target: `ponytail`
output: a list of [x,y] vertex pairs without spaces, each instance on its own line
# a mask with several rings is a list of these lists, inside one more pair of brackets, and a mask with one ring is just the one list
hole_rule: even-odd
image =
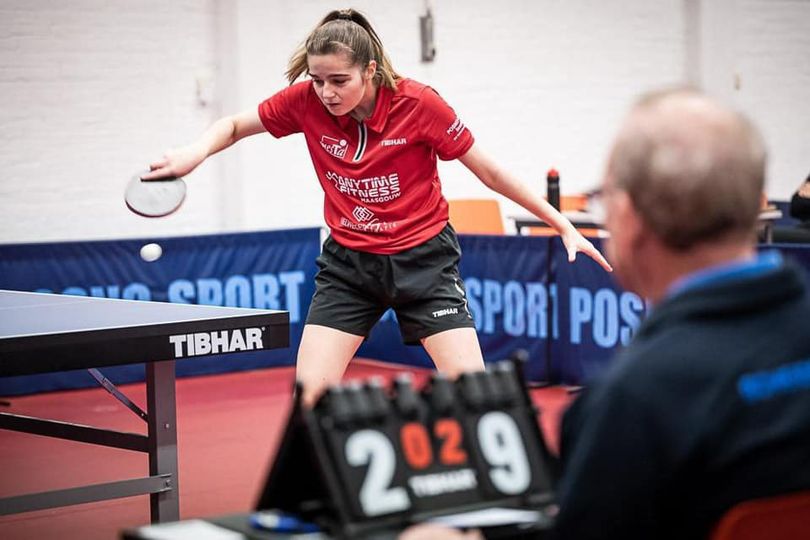
[[285,74],[291,84],[308,70],[307,55],[322,55],[340,53],[346,53],[352,65],[359,65],[364,69],[373,59],[377,64],[374,79],[376,85],[396,89],[396,80],[402,77],[395,71],[379,37],[365,16],[354,9],[332,11],[324,17],[303,43],[298,47],[291,57]]

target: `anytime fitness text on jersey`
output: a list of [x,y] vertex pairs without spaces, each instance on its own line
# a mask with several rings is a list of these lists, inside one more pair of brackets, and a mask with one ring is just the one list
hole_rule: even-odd
[[386,175],[376,176],[359,179],[345,177],[333,171],[327,171],[326,178],[332,182],[338,191],[358,198],[365,203],[377,203],[390,201],[399,197],[401,192],[398,173],[392,172]]

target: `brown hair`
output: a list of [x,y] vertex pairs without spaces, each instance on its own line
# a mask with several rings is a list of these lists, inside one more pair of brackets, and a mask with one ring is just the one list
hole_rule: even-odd
[[608,173],[617,188],[627,192],[646,225],[666,244],[674,249],[683,250],[701,242],[734,237],[753,237],[764,187],[766,151],[758,130],[745,116],[721,105],[694,89],[678,88],[647,94],[636,103],[616,140],[608,165]]
[[323,55],[341,53],[347,54],[352,66],[359,65],[363,70],[373,60],[377,63],[374,81],[377,86],[385,86],[392,89],[396,89],[396,81],[400,77],[393,68],[378,36],[364,15],[352,9],[332,11],[325,16],[307,38],[291,56],[286,73],[290,85],[299,77],[308,71],[307,55]]

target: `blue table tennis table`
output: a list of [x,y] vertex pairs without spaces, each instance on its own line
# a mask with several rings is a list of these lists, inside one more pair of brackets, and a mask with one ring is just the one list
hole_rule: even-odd
[[[246,351],[258,351],[289,346],[289,313],[281,311],[122,300],[0,290],[0,377],[80,369],[88,369],[105,388],[146,421],[148,434],[128,433],[95,427],[0,412],[0,428],[147,453],[149,461],[149,476],[58,490],[0,498],[0,515],[71,505],[145,494],[150,494],[151,522],[179,520],[179,500],[175,387],[175,360],[183,358],[193,358]],[[142,411],[96,370],[100,367],[145,362],[147,409]]]

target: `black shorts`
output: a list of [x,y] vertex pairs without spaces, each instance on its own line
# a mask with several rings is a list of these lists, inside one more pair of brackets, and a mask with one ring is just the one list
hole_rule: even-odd
[[415,344],[425,337],[450,329],[474,327],[474,322],[467,305],[465,289],[457,269],[461,252],[455,232],[449,224],[437,236],[414,248],[390,256],[357,251],[341,246],[330,237],[324,243],[322,252],[316,261],[319,269],[315,278],[316,290],[311,302],[306,323],[324,326],[365,337],[387,309],[392,308],[397,316],[403,341],[408,344]]

